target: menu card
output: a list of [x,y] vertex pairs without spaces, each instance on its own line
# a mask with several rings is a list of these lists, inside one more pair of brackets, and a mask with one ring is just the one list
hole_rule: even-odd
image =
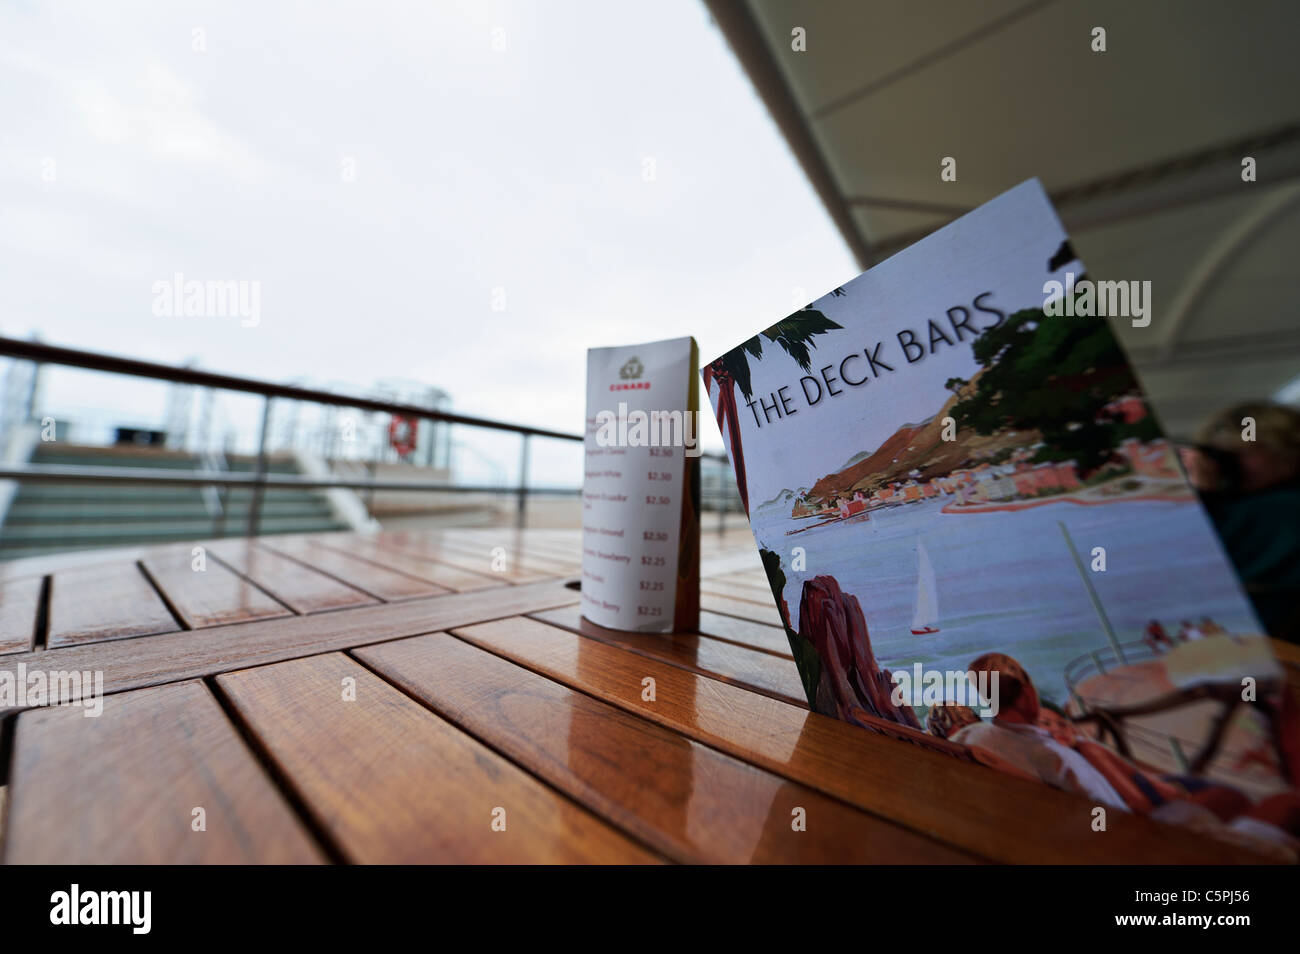
[[1149,283],[1090,281],[1037,179],[1020,185],[777,323],[705,366],[703,375],[809,704],[818,712],[1074,792],[1100,807],[1176,821],[1281,857],[1295,854],[1286,806],[1295,804],[1300,741],[1294,696],[1216,535],[1109,326],[1111,321],[1149,321]]
[[588,350],[583,506],[582,615],[592,622],[611,629],[654,632],[690,632],[698,628],[699,596],[698,346],[692,337],[636,345]]

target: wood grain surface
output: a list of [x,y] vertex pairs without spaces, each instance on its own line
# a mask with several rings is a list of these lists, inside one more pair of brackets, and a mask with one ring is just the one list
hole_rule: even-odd
[[375,604],[378,600],[358,589],[245,539],[209,545],[209,553],[248,578],[299,615],[350,607]]
[[[872,862],[966,862],[969,856],[722,753],[616,707],[576,692],[443,633],[356,650],[356,656],[451,720],[578,801],[678,861],[711,863]],[[800,812],[806,829],[795,827]]]
[[398,571],[455,592],[467,592],[508,585],[508,581],[498,576],[492,577],[433,560],[415,557],[397,550],[383,547],[376,537],[361,535],[352,535],[341,539],[327,538],[321,541],[323,546],[342,551],[389,569]]
[[781,628],[782,622],[775,603],[770,597],[765,601],[746,599],[740,599],[711,592],[701,592],[701,606],[703,610],[737,617]]
[[271,551],[291,558],[338,579],[383,601],[397,601],[443,594],[449,592],[446,588],[324,545],[312,539],[293,539],[269,538],[262,541],[259,545]]
[[[464,639],[547,676],[700,741],[981,856],[1011,863],[1147,863],[1157,858],[1166,863],[1258,863],[1261,859],[1250,852],[1137,816],[1112,812],[1106,833],[1092,831],[1092,804],[1085,799],[877,734],[802,709],[533,620],[514,618],[454,630]],[[644,699],[644,678],[656,680],[655,701]]]
[[790,660],[701,635],[685,633],[671,634],[630,633],[605,629],[583,619],[578,605],[531,614],[537,618],[639,654],[658,659],[706,675],[710,675],[806,708],[805,694],[796,668]]
[[516,554],[502,547],[498,554],[498,545],[476,542],[448,536],[441,537],[404,531],[384,533],[379,540],[382,547],[419,558],[445,563],[478,573],[500,578],[513,583],[522,583],[554,578],[566,574],[562,571],[540,570],[521,565]]
[[[184,682],[107,698],[101,716],[89,719],[82,708],[47,708],[23,713],[17,721],[4,861],[18,864],[311,863],[325,860],[318,847],[259,765],[204,684]],[[195,809],[202,809],[205,830],[195,830]]]
[[[289,777],[311,812],[349,860],[372,863],[477,863],[650,862],[654,856],[578,805],[559,794],[341,654],[329,654],[219,676],[216,683],[279,769]],[[504,809],[504,830],[493,830],[495,809]],[[354,699],[345,699],[346,680],[353,680]]]
[[104,673],[105,691],[109,693],[193,678],[391,639],[573,603],[579,595],[556,581],[545,582],[478,593],[453,594],[430,600],[364,607],[321,614],[222,626],[199,632],[186,631],[135,639],[75,646],[54,650],[13,654],[0,657],[0,673],[16,674],[18,665],[100,670]]
[[81,643],[173,632],[182,628],[139,566],[133,562],[119,562],[56,572],[51,579],[47,646],[53,648]]
[[[192,547],[161,549],[140,561],[167,601],[188,628],[195,629],[292,615],[291,611],[255,586],[215,560],[207,560],[197,563]],[[196,565],[203,566],[203,570],[195,570]]]
[[[699,633],[653,634],[608,631],[580,619],[579,592],[566,586],[581,561],[579,531],[504,529],[322,534],[208,541],[206,570],[192,569],[192,546],[175,544],[26,559],[0,569],[0,678],[58,670],[103,673],[104,715],[88,720],[81,708],[4,709],[0,744],[9,828],[0,834],[0,859],[24,862],[598,861],[602,862],[899,861],[1050,863],[1260,863],[1261,855],[1197,832],[1112,810],[1106,832],[1094,832],[1089,801],[973,762],[961,747],[883,723],[878,733],[811,713],[747,529],[701,536],[704,602]],[[1300,649],[1277,644],[1291,684],[1300,684]],[[206,809],[207,832],[191,831],[192,808]],[[494,808],[505,808],[506,831],[492,829]],[[344,680],[355,680],[356,701],[343,698]],[[66,682],[50,701],[72,701]],[[492,567],[497,548],[507,559],[502,573]]]
[[787,659],[793,659],[788,638],[783,628],[768,625],[721,614],[704,611],[700,614],[700,630],[702,634],[729,641],[750,648],[772,653]]
[[39,576],[32,576],[15,579],[9,579],[0,574],[0,655],[27,652],[32,649],[42,589],[45,581]]

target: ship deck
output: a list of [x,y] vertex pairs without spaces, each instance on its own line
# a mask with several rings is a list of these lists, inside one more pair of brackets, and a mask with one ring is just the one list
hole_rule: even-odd
[[[20,560],[0,566],[0,684],[48,685],[47,696],[1,701],[0,764],[4,785],[3,859],[6,863],[807,862],[1251,863],[1261,859],[1246,850],[1134,816],[1112,813],[1105,833],[1094,832],[1090,802],[956,757],[934,744],[865,731],[810,712],[748,531],[703,535],[701,632],[664,635],[614,633],[588,624],[579,615],[580,534],[571,530],[447,530],[238,539]],[[91,675],[79,690],[71,673],[102,673],[102,714],[87,719],[91,706],[57,705],[90,695]]]

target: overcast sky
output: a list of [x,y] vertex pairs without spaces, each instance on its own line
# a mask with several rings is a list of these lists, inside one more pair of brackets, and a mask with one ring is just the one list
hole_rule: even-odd
[[[420,380],[450,391],[457,411],[579,432],[586,348],[694,334],[708,359],[855,274],[851,257],[705,8],[699,2],[368,3],[211,2],[7,3],[0,9],[2,332],[62,344],[266,378],[366,390],[385,377]],[[261,321],[154,316],[152,286],[180,272],[188,279],[260,281]],[[129,410],[141,393],[102,385],[75,398],[95,407]],[[705,422],[708,443],[720,447],[715,424]]]

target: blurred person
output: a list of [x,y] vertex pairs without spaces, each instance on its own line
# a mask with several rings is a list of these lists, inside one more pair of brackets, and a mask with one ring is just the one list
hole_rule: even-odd
[[1269,636],[1300,644],[1300,411],[1277,403],[1253,402],[1233,406],[1212,417],[1199,431],[1195,446],[1182,448],[1180,454],[1191,484],[1198,490],[1225,547]]
[[1226,629],[1209,616],[1204,616],[1199,624],[1199,629],[1207,636],[1221,636],[1227,633]]
[[1279,792],[1255,804],[1244,793],[1222,783],[1200,777],[1162,774],[1118,753],[1079,730],[1064,710],[1041,698],[1027,670],[1013,657],[997,652],[980,655],[969,667],[972,672],[999,672],[1000,707],[993,719],[961,727],[949,738],[968,747],[975,759],[983,764],[1093,799],[1097,803],[1194,829],[1220,839],[1241,844],[1285,863],[1295,863],[1300,856],[1300,793],[1293,790]]
[[967,667],[973,672],[999,673],[998,711],[991,721],[980,721],[960,728],[950,736],[951,740],[968,747],[977,761],[1023,777],[1043,781],[1057,788],[1089,797],[1097,803],[1127,811],[1127,804],[1111,782],[1080,753],[1056,740],[1048,729],[1039,724],[1040,699],[1031,678],[1018,661],[1008,655],[994,652],[981,655]]
[[1154,653],[1158,654],[1173,646],[1173,641],[1161,623],[1155,619],[1151,619],[1144,631],[1143,641],[1151,648]]

